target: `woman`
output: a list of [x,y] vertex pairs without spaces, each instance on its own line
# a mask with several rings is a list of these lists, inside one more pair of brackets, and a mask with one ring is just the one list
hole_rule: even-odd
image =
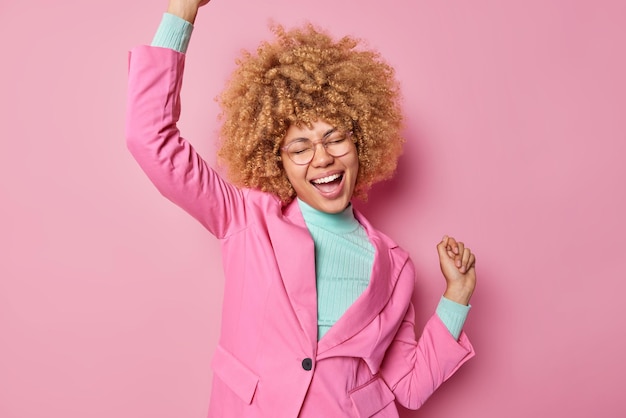
[[402,145],[398,92],[392,69],[374,52],[357,49],[358,42],[348,38],[336,41],[311,26],[289,31],[275,27],[276,42],[261,44],[256,54],[245,54],[222,96],[223,119],[220,158],[228,164],[231,183],[221,179],[180,135],[176,125],[180,112],[180,95],[186,47],[198,9],[208,0],[172,0],[151,46],[134,48],[129,60],[128,148],[159,190],[197,219],[221,241],[226,282],[220,339],[212,360],[214,376],[209,415],[216,417],[398,417],[396,403],[416,409],[475,352],[462,329],[476,281],[474,254],[460,242],[447,236],[436,246],[447,287],[436,312],[425,326],[418,343],[415,338],[413,305],[414,269],[407,253],[373,227],[350,203],[354,196],[364,197],[372,183],[392,176]]

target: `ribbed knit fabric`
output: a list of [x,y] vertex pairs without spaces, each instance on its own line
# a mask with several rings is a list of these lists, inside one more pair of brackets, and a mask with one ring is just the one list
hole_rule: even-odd
[[182,53],[186,53],[192,32],[193,32],[193,25],[189,22],[177,16],[168,13],[164,13],[159,27],[150,45],[158,47],[170,48]]
[[354,217],[351,205],[341,213],[335,214],[329,214],[314,209],[302,201],[297,199],[310,233],[315,243],[315,258],[316,266],[318,313],[318,341],[324,335],[366,289],[370,280],[375,250],[370,242],[364,229]]
[[[318,339],[322,337],[365,289],[369,283],[374,256],[374,250],[363,228],[354,217],[351,205],[342,213],[336,215],[319,212],[298,199],[305,221],[315,243],[315,251],[317,283],[318,317]],[[165,13],[151,46],[166,47],[185,54],[194,26],[185,20],[171,14]],[[458,339],[468,314],[470,306],[461,305],[442,297],[436,310],[437,314],[453,336]]]
[[442,296],[436,310],[436,313],[448,329],[455,339],[458,339],[460,335],[471,306],[462,305],[452,301]]

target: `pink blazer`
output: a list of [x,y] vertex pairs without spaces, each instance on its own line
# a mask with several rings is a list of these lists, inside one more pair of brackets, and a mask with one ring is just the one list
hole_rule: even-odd
[[180,112],[180,93],[185,55],[166,49],[143,46],[131,51],[129,62],[129,97],[127,115],[127,143],[132,154],[161,193],[192,215],[221,241],[226,281],[225,285],[220,339],[212,360],[213,380],[209,417],[398,417],[395,401],[415,410],[475,352],[464,333],[456,342],[436,315],[429,320],[419,340],[414,337],[414,310],[411,301],[414,285],[414,268],[406,252],[377,230],[358,212],[354,215],[364,227],[376,251],[370,285],[321,340],[317,342],[316,285],[313,242],[296,202],[284,205],[273,195],[254,190],[236,188],[219,177],[180,135],[176,125]]

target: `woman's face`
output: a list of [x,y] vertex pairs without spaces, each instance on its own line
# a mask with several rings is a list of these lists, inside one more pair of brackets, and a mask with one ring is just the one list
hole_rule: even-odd
[[[355,145],[349,136],[346,140],[349,144],[349,151],[344,155],[337,157],[330,155],[320,141],[324,139],[332,140],[345,134],[332,126],[322,121],[313,122],[311,130],[305,126],[301,128],[293,125],[287,130],[281,150],[281,158],[286,174],[298,197],[310,206],[320,211],[328,213],[339,213],[347,207],[353,195],[359,168],[359,163]],[[295,163],[284,148],[295,142],[299,142],[304,140],[308,140],[314,143],[314,152],[312,160],[308,164],[300,165]]]

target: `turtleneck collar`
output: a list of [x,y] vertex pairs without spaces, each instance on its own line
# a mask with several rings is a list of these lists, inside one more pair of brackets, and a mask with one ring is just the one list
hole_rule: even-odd
[[314,208],[297,198],[297,201],[306,224],[319,227],[334,233],[348,233],[352,232],[360,226],[360,225],[354,216],[352,204],[349,204],[348,207],[341,212],[333,214],[320,211]]

